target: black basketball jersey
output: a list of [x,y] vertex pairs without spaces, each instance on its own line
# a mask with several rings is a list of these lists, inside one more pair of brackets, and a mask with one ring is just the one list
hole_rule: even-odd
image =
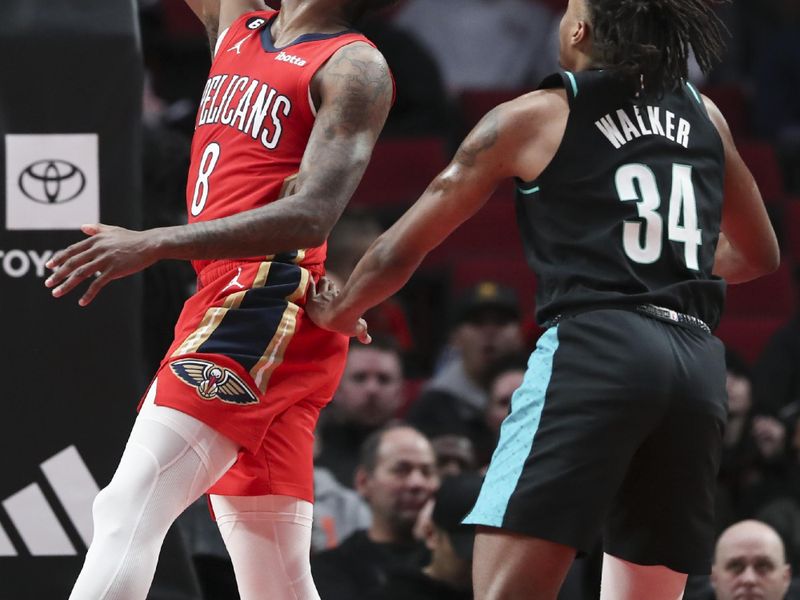
[[588,308],[649,303],[699,317],[712,327],[718,323],[724,299],[725,282],[711,273],[720,229],[724,173],[724,147],[697,90],[688,83],[656,100],[632,97],[627,87],[607,71],[593,70],[578,73],[564,72],[547,77],[539,88],[565,87],[570,109],[565,134],[554,158],[534,182],[517,181],[517,217],[528,261],[537,275],[537,321],[543,324],[557,315]]

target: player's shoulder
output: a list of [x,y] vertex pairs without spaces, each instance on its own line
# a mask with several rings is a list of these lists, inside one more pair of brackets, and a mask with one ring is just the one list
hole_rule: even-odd
[[389,72],[388,64],[382,53],[365,37],[360,34],[356,34],[357,36],[350,42],[337,49],[332,55],[326,66],[330,66],[332,70],[340,69],[361,70],[375,68]]
[[345,86],[351,91],[356,91],[365,86],[375,90],[386,89],[393,90],[393,79],[387,62],[381,52],[365,38],[361,39],[357,38],[337,49],[319,71],[319,77],[328,84],[336,87]]
[[556,121],[568,113],[569,107],[567,96],[564,88],[554,88],[536,90],[522,95],[499,105],[491,111],[503,130],[525,136],[531,135],[534,130]]

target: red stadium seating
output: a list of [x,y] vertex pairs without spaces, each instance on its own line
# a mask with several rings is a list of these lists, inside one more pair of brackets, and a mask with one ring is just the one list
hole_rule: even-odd
[[715,333],[724,343],[739,354],[750,364],[754,364],[769,340],[776,331],[787,322],[787,319],[767,316],[756,317],[736,316],[725,316],[721,322]]
[[735,138],[742,138],[750,135],[748,101],[744,89],[736,84],[721,84],[702,88],[702,92],[714,102],[723,114]]
[[401,138],[380,140],[375,147],[370,163],[352,199],[352,205],[371,206],[407,206],[414,202],[436,175],[445,167],[448,162],[443,139],[436,137],[421,137],[419,138]]
[[800,265],[800,198],[792,198],[786,204],[783,222],[784,226],[785,240],[783,249],[784,254],[788,254],[796,265]]
[[740,318],[751,317],[755,318],[768,317],[786,321],[794,312],[796,298],[790,261],[785,260],[776,272],[747,283],[728,286],[725,315]]
[[528,90],[469,90],[462,92],[460,98],[460,104],[463,116],[467,129],[471,129],[485,114],[498,105],[515,98]]
[[472,257],[496,257],[498,262],[509,260],[523,261],[522,247],[516,223],[514,203],[503,196],[494,195],[479,212],[460,226],[438,247],[433,250],[426,260],[426,266],[439,265],[447,266]]
[[773,146],[766,142],[750,140],[738,143],[738,149],[744,161],[751,171],[759,187],[766,204],[779,203],[784,200],[785,192],[781,170]]
[[204,39],[207,35],[204,27],[200,21],[192,12],[183,0],[161,0],[161,12],[165,30],[168,35],[179,39],[184,38],[191,37]]

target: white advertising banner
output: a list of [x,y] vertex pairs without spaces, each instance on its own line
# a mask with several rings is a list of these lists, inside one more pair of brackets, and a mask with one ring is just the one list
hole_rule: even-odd
[[98,135],[92,134],[6,134],[5,139],[6,161],[6,229],[11,230],[75,230],[84,224],[98,222],[100,217]]

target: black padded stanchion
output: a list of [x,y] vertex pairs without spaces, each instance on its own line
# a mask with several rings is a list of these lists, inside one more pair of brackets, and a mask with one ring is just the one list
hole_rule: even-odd
[[112,282],[87,309],[77,306],[79,293],[55,300],[43,284],[46,274],[44,263],[55,251],[83,238],[79,225],[99,221],[136,228],[140,222],[140,116],[143,78],[134,0],[4,0],[0,5],[0,170],[3,180],[0,199],[0,372],[4,373],[0,423],[0,598],[17,600],[66,598],[81,565],[91,534],[91,504],[96,491],[110,480],[134,418],[136,401],[143,390],[141,347],[141,285],[138,277]]

